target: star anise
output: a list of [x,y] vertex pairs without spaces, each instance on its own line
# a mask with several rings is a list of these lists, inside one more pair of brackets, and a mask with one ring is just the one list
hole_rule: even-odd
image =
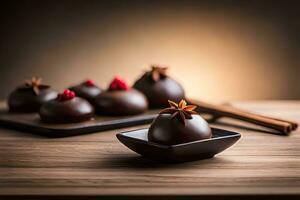
[[40,91],[40,89],[44,89],[49,87],[48,85],[44,85],[40,82],[42,82],[42,79],[41,78],[33,77],[32,76],[31,80],[25,80],[25,81],[24,85],[19,88],[22,89],[32,89],[35,95],[39,95]]
[[185,100],[181,100],[178,104],[172,101],[168,100],[168,102],[170,105],[170,107],[168,108],[163,109],[160,113],[167,113],[172,114],[171,117],[173,118],[178,117],[178,118],[184,125],[186,119],[192,119],[192,114],[198,114],[195,110],[197,106],[193,105],[187,105],[186,101]]
[[167,76],[166,72],[168,68],[166,67],[152,66],[151,75],[152,80],[156,82],[157,81],[161,79],[162,78]]

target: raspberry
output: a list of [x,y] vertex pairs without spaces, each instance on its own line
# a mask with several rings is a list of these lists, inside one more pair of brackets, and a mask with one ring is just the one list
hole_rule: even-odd
[[109,90],[128,90],[129,88],[129,87],[125,81],[121,78],[119,76],[115,76],[115,77],[112,82],[111,82],[109,86]]
[[93,80],[89,79],[84,82],[85,85],[90,87],[95,86],[95,82]]
[[65,101],[73,99],[76,95],[74,94],[76,93],[70,90],[66,89],[63,91],[63,93],[58,94],[57,100],[58,99],[60,101]]

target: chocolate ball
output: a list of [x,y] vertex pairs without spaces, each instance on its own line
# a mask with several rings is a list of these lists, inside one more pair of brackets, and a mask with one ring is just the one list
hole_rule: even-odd
[[212,133],[210,128],[208,124],[201,116],[197,114],[192,114],[192,119],[185,119],[185,124],[177,117],[181,116],[172,117],[172,114],[166,113],[157,115],[159,116],[154,120],[149,129],[148,136],[148,141],[156,143],[166,145],[173,145],[191,142],[199,140],[208,139],[212,137]]
[[123,115],[133,115],[142,113],[146,111],[148,107],[148,103],[146,97],[140,92],[134,89],[129,89],[127,90],[108,90],[101,93],[96,99],[94,103],[94,105],[96,109],[97,114],[104,115],[122,116]]
[[90,103],[86,100],[80,97],[73,97],[73,98],[66,100],[60,100],[59,98],[49,101],[42,105],[42,106],[39,113],[40,115],[41,120],[48,123],[69,123],[80,122],[88,120],[92,118],[93,117],[94,109]]
[[81,97],[87,100],[92,104],[96,97],[97,96],[101,93],[102,90],[97,86],[90,80],[88,80],[78,85],[73,86],[69,88],[71,90],[75,92],[76,94],[76,96]]
[[160,108],[164,107],[168,105],[168,100],[171,100],[177,102],[185,98],[185,93],[183,87],[177,82],[171,78],[167,76],[162,76],[157,80],[153,80],[152,72],[146,72],[143,76],[134,83],[133,87],[142,92],[147,98],[149,103],[149,107],[152,108]]
[[27,112],[25,113],[34,112],[38,112],[42,104],[57,97],[57,92],[50,88],[51,87],[47,87],[45,88],[41,88],[39,89],[39,93],[37,94],[31,89],[33,88],[18,88],[11,93],[8,98],[8,102],[9,111],[14,112]]

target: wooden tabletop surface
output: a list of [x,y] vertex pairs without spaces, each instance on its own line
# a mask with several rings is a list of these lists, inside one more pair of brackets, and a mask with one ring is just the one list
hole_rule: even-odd
[[[173,197],[187,195],[191,196],[256,195],[300,195],[300,130],[295,131],[289,136],[282,136],[271,134],[269,130],[260,127],[229,119],[220,119],[220,121],[212,126],[240,132],[243,136],[235,145],[211,159],[179,164],[161,164],[143,158],[119,143],[115,136],[117,132],[150,126],[146,125],[66,138],[50,139],[28,133],[0,128],[0,198],[6,196],[70,196],[76,197],[95,196],[151,196],[164,195]],[[300,122],[300,101],[254,101],[252,102],[233,102],[234,106],[262,114],[294,120]]]

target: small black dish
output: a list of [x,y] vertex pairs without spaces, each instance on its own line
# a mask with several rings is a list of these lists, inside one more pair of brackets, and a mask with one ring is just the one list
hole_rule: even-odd
[[118,140],[130,149],[141,155],[151,159],[156,160],[162,162],[184,162],[193,161],[201,159],[205,159],[210,158],[219,153],[223,151],[233,145],[241,136],[239,133],[229,131],[221,129],[212,128],[213,137],[209,139],[194,141],[192,142],[168,146],[150,142],[148,140],[148,129],[142,129],[119,133],[115,136],[119,139]]

